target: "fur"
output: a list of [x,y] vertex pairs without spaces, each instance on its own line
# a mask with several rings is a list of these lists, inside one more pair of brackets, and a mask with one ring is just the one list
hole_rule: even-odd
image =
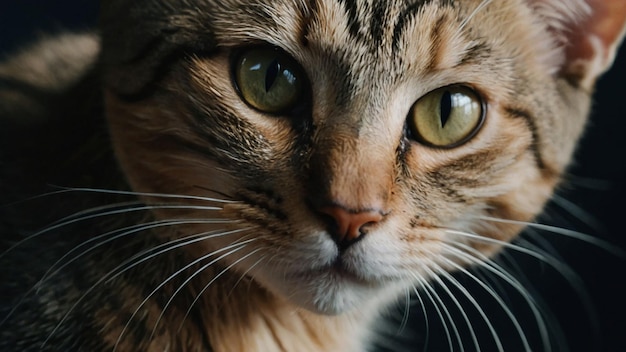
[[[29,201],[41,205],[41,222],[77,212],[40,232],[26,226],[23,214],[33,213],[31,202],[3,213],[3,236],[15,244],[0,256],[8,305],[4,303],[0,348],[21,350],[214,351],[362,351],[372,344],[375,324],[383,310],[408,291],[455,270],[489,260],[539,214],[561,180],[586,124],[594,82],[609,66],[624,33],[626,10],[618,5],[604,5],[594,0],[561,0],[371,1],[340,0],[251,2],[245,1],[111,1],[102,2],[99,34],[69,35],[43,41],[0,66],[0,93],[4,143],[2,185],[12,202],[39,193],[46,182],[86,188],[49,196],[64,199],[63,206],[49,208],[48,198]],[[278,47],[302,67],[308,84],[297,112],[277,117],[252,109],[233,87],[231,66],[237,51],[256,46]],[[479,130],[466,142],[452,148],[436,148],[420,143],[407,132],[407,119],[414,103],[431,91],[458,83],[477,91],[486,117]],[[328,207],[350,214],[375,213],[379,218],[364,225],[355,242],[344,246],[334,235],[341,220]],[[35,147],[19,137],[32,132],[52,137]],[[47,148],[56,158],[44,169],[33,155]],[[69,126],[86,126],[85,135],[61,142]],[[29,257],[39,258],[37,265],[19,266]],[[608,19],[612,25],[607,33],[597,24]],[[8,162],[14,153],[25,156],[16,162]],[[74,107],[73,96],[84,98]]]

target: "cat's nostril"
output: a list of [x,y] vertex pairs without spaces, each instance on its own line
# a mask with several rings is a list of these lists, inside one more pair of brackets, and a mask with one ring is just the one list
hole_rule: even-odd
[[379,222],[383,219],[383,212],[376,210],[352,211],[340,206],[334,205],[320,208],[319,211],[324,214],[329,216],[334,222],[334,226],[332,229],[332,235],[339,246],[343,249],[356,241],[363,233],[363,227],[367,225]]

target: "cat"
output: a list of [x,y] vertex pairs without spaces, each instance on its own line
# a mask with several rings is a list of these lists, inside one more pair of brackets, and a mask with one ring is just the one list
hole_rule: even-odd
[[[610,67],[625,30],[626,10],[619,1],[575,0],[502,0],[360,1],[356,0],[204,1],[110,0],[102,3],[99,28],[95,33],[59,35],[44,40],[0,64],[0,190],[6,200],[0,218],[3,240],[0,351],[363,351],[373,345],[382,312],[414,289],[422,300],[437,300],[429,281],[458,283],[448,272],[465,272],[467,267],[488,263],[539,214],[560,183],[585,126],[596,79]],[[520,330],[513,343],[522,350],[551,349],[550,335],[535,348]],[[458,330],[452,322],[445,330],[452,350]],[[482,265],[510,281],[501,267]],[[509,346],[494,333],[494,347]],[[466,348],[479,350],[484,342],[473,341]]]

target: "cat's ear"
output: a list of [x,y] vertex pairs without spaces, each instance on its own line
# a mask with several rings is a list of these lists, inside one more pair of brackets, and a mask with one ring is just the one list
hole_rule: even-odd
[[527,0],[546,22],[550,30],[557,38],[564,50],[564,60],[560,73],[572,83],[586,89],[591,89],[598,76],[610,68],[626,31],[626,0]]

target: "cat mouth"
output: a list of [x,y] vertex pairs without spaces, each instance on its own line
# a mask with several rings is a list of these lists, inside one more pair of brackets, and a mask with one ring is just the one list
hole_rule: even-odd
[[360,283],[369,283],[369,281],[359,275],[349,268],[345,263],[341,256],[338,256],[334,262],[324,270],[329,272],[338,277],[352,281]]
[[299,281],[302,280],[307,281],[313,279],[324,278],[329,281],[338,282],[345,282],[365,287],[371,287],[373,288],[381,285],[382,283],[365,277],[357,272],[348,265],[346,263],[340,255],[333,262],[328,265],[311,269],[312,270],[297,272],[291,277]]

